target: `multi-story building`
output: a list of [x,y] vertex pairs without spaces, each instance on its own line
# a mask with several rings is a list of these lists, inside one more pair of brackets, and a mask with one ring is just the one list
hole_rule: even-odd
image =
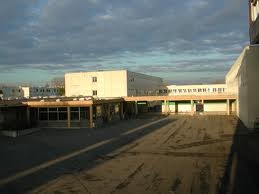
[[136,96],[140,96],[157,95],[167,87],[163,87],[163,82],[161,78],[143,74],[139,73],[132,72],[127,70],[119,70],[115,71],[101,71],[89,72],[67,73],[65,75],[65,96],[83,96],[106,97],[113,97]]

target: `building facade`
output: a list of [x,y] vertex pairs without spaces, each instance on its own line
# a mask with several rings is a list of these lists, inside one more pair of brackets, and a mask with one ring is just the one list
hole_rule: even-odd
[[27,98],[34,97],[53,97],[60,96],[60,88],[41,87],[21,87],[21,88],[23,92],[23,97]]
[[60,92],[61,88],[57,88],[41,87],[31,87],[13,86],[2,86],[4,87],[0,87],[0,98],[5,100],[9,100],[25,98],[38,97],[51,97],[60,96]]
[[147,75],[133,72],[125,70],[119,70],[117,71],[103,71],[89,72],[67,73],[65,75],[65,95],[69,97],[76,96],[83,96],[106,97],[113,97],[136,96],[143,96],[158,95],[162,88],[166,89],[166,87],[163,87],[163,81],[161,78]]
[[205,84],[203,85],[171,85],[167,86],[168,91],[168,95],[206,95],[213,94],[211,95],[218,94],[223,94],[227,93],[227,85],[225,84]]
[[258,74],[259,70],[258,60],[259,52],[259,46],[253,45],[255,46],[247,46],[242,52],[235,62],[226,76],[226,83],[230,91],[235,91],[237,95],[237,115],[243,122],[247,127],[252,128],[254,127],[255,120],[259,117],[259,90],[258,86],[259,80]]

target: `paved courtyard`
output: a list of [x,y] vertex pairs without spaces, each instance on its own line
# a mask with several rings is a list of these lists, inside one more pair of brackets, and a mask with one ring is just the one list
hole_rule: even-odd
[[90,129],[54,129],[43,130],[37,133],[14,139],[2,137],[0,139],[1,168],[0,175],[0,193],[93,193],[154,193],[158,194],[175,193],[205,194],[216,193],[259,193],[259,189],[257,183],[259,170],[257,160],[259,135],[255,133],[250,134],[235,116],[225,116],[199,115],[191,116],[177,115],[165,117],[145,117],[133,120],[121,121],[102,128]]

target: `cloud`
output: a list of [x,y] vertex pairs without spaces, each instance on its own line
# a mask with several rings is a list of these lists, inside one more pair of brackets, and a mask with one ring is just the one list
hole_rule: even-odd
[[[100,63],[102,69],[121,68],[121,65],[136,66],[136,70],[146,73],[151,69],[163,72],[173,70],[178,71],[182,70],[195,72],[206,71],[225,72],[234,59],[248,42],[247,1],[233,0],[228,1],[202,0],[179,1],[175,0],[136,0],[126,1],[112,0],[108,1],[100,0],[50,0],[46,1],[26,0],[12,0],[1,4],[0,11],[0,68],[10,70],[18,68],[39,69],[50,72],[54,69],[59,69],[63,71],[81,69],[97,69]],[[183,54],[188,58],[181,59],[177,64],[161,61],[165,66],[154,65],[151,61],[140,63],[136,62],[142,57],[147,58],[153,55],[155,50],[158,54],[157,58],[169,55],[173,58]],[[215,59],[211,56],[216,53],[225,60]],[[198,60],[192,60],[193,56],[205,56]],[[125,64],[113,64],[119,61],[125,61]],[[148,64],[151,68],[142,69]],[[214,65],[204,65],[209,62]],[[128,60],[124,60],[126,55]]]

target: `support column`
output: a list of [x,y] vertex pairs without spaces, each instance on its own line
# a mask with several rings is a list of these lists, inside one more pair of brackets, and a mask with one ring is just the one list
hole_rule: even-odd
[[175,113],[178,113],[178,101],[175,101]]
[[92,128],[93,128],[93,106],[91,106],[93,105],[89,106],[89,127]]
[[31,108],[27,107],[26,112],[27,126],[29,129],[31,126],[30,113],[30,109]]
[[124,110],[123,109],[123,104],[125,103],[121,102],[120,103],[120,119],[123,120],[124,118],[124,113],[123,115]]
[[67,127],[70,128],[71,126],[71,112],[70,107],[67,107]]
[[194,111],[194,102],[195,101],[191,100],[191,112],[193,115]]
[[138,105],[136,100],[135,102],[135,114],[137,117],[138,113]]
[[164,110],[167,115],[169,112],[169,101],[165,100],[164,99],[164,103],[165,109]]
[[227,115],[230,115],[230,101],[231,100],[227,99]]

